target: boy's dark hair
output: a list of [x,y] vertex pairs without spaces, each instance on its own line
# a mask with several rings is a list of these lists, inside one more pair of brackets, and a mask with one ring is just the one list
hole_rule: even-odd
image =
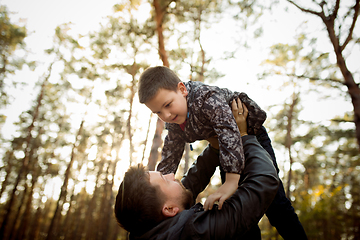
[[168,68],[164,66],[157,66],[155,67],[151,67],[146,69],[141,75],[139,80],[138,89],[139,99],[140,103],[145,103],[150,100],[155,96],[159,89],[165,89],[175,91],[177,91],[178,82],[182,82],[177,75],[173,71]]
[[141,235],[155,226],[164,219],[161,211],[166,199],[159,186],[155,187],[150,184],[150,176],[143,165],[139,164],[137,166],[133,166],[127,171],[121,184],[116,198],[114,210],[116,219],[121,227],[135,235]]

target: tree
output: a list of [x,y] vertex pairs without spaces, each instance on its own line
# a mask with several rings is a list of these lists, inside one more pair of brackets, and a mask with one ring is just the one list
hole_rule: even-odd
[[68,183],[71,176],[71,169],[75,160],[75,153],[77,150],[79,138],[82,132],[84,123],[84,120],[82,120],[79,127],[78,132],[76,136],[75,141],[73,145],[71,154],[70,156],[70,160],[66,169],[64,179],[59,198],[57,202],[56,209],[49,228],[47,236],[47,240],[54,239],[56,239],[58,235],[58,227],[60,219],[60,215],[63,207],[63,205],[65,202],[65,198],[67,194],[68,188]]
[[[158,39],[158,53],[161,60],[164,66],[169,67],[168,56],[167,52],[165,49],[165,44],[163,32],[164,31],[163,26],[168,13],[168,8],[172,0],[169,1],[153,0],[152,4],[154,8],[154,17],[156,25],[155,31],[156,31]],[[161,136],[164,128],[164,122],[159,118],[157,118],[155,133],[153,139],[149,158],[148,159],[148,170],[154,170],[157,162],[159,158],[159,149],[162,144],[162,140]]]
[[[299,218],[303,224],[309,238],[320,239],[337,239],[341,236],[353,237],[357,235],[358,227],[354,231],[346,227],[353,224],[359,219],[346,209],[346,204],[354,198],[354,206],[358,205],[357,194],[345,194],[358,188],[356,183],[349,185],[347,183],[359,180],[353,172],[353,166],[357,166],[360,160],[358,156],[356,140],[353,134],[355,131],[345,124],[350,118],[349,113],[344,112],[343,115],[329,119],[331,125],[300,119],[301,102],[299,97],[310,91],[318,94],[318,98],[327,98],[325,89],[332,87],[332,99],[342,89],[335,86],[340,83],[336,81],[326,85],[316,80],[325,73],[334,73],[336,69],[331,65],[327,54],[323,54],[316,50],[316,40],[308,38],[302,33],[297,36],[295,44],[277,44],[271,47],[270,58],[264,62],[270,66],[262,77],[276,76],[272,81],[283,79],[279,91],[279,95],[286,88],[292,87],[291,95],[280,110],[270,122],[271,130],[276,132],[275,143],[279,143],[285,147],[290,163],[290,168],[288,174],[288,179],[287,193],[293,202],[294,208],[300,210]],[[294,168],[294,163],[300,163]],[[353,218],[347,218],[348,213]],[[342,224],[345,220],[349,224]],[[305,81],[302,76],[307,76]]]
[[312,1],[318,10],[303,7],[291,0],[286,0],[302,11],[319,17],[325,25],[329,38],[335,53],[337,64],[343,77],[343,84],[347,87],[354,109],[354,120],[356,131],[356,139],[357,137],[360,152],[360,89],[358,83],[355,82],[353,75],[349,70],[346,63],[346,55],[344,52],[346,48],[350,43],[357,44],[359,43],[359,39],[354,39],[354,32],[357,19],[359,14],[360,4],[359,0],[354,0],[352,6],[347,5],[344,1],[336,0],[334,4],[324,1]]
[[27,135],[25,139],[23,153],[24,151],[24,156],[21,162],[22,163],[19,170],[10,198],[8,205],[5,211],[5,215],[0,229],[0,238],[4,238],[6,229],[8,226],[8,222],[10,217],[11,211],[15,203],[16,194],[18,186],[19,186],[20,182],[25,175],[28,174],[29,169],[29,165],[34,163],[31,161],[34,150],[33,145],[30,143],[33,139],[32,132],[36,122],[38,121],[39,111],[40,107],[42,106],[42,102],[44,94],[45,87],[51,74],[52,65],[51,63],[48,72],[48,74],[43,81],[40,92],[38,96],[37,101],[32,114],[32,119],[30,125],[28,126],[28,130]]
[[[173,60],[175,66],[171,66],[173,70],[180,69],[182,64],[175,64],[183,61],[191,66],[189,75],[192,76],[195,72],[197,79],[189,79],[194,80],[204,81],[204,75],[207,74],[206,67],[210,60],[205,58],[205,52],[200,41],[201,29],[206,18],[210,18],[220,11],[220,4],[216,1],[212,0],[200,1],[175,1],[171,0],[165,1],[157,0],[153,0],[152,5],[154,10],[153,15],[156,25],[155,29],[158,39],[158,51],[159,57],[165,67],[170,67],[170,60]],[[178,43],[180,44],[181,37],[190,38],[186,35],[190,32],[176,32],[176,29],[169,25],[172,22],[180,24],[193,25],[193,33],[191,34],[194,38],[189,41],[185,40],[187,48],[186,50],[183,46],[179,46],[179,49],[167,50],[165,44],[167,39],[164,36],[164,32],[168,32],[175,33],[176,36],[179,36]],[[158,118],[154,137],[149,158],[149,162],[148,166],[149,170],[154,170],[159,157],[159,150],[162,143],[161,136],[164,126],[164,122]],[[196,42],[200,48],[197,59],[193,62],[194,54],[194,44],[187,44],[192,41]],[[187,145],[186,150],[186,165],[188,165],[188,151],[189,147]],[[213,75],[217,74],[217,71],[213,71]]]
[[24,39],[27,35],[26,28],[17,25],[11,22],[9,17],[7,8],[4,6],[0,6],[0,68],[0,106],[8,105],[8,97],[5,91],[4,81],[8,73],[14,73],[16,69],[20,69],[25,62],[23,59],[16,59],[14,55],[14,51],[20,47],[24,47]]
[[[305,122],[299,119],[299,114],[301,110],[300,100],[302,92],[306,92],[305,88],[301,86],[303,82],[298,81],[294,76],[296,72],[302,71],[311,74],[312,70],[307,65],[306,57],[301,55],[304,51],[307,41],[306,37],[301,33],[297,38],[296,44],[292,45],[286,44],[277,44],[272,46],[270,50],[270,58],[264,61],[264,64],[272,66],[263,75],[265,78],[272,75],[282,75],[283,82],[278,89],[279,92],[287,89],[291,94],[285,97],[288,98],[284,101],[283,108],[276,115],[273,119],[276,119],[276,125],[271,127],[277,133],[275,139],[276,142],[278,142],[285,147],[289,162],[289,166],[286,189],[286,195],[290,200],[290,188],[292,184],[292,168],[294,161],[294,145],[296,142],[296,130]],[[312,52],[307,54],[313,54]],[[275,79],[279,81],[281,79]]]
[[[91,43],[92,56],[86,55],[88,54],[75,38],[67,35],[68,25],[57,27],[54,47],[46,52],[55,56],[57,66],[63,67],[63,71],[49,82],[50,72],[45,81],[41,82],[41,90],[33,110],[25,112],[21,117],[19,125],[25,134],[14,138],[5,158],[1,159],[6,163],[22,163],[18,157],[20,152],[27,156],[29,168],[21,171],[23,164],[7,165],[1,168],[2,174],[7,171],[6,182],[2,184],[2,192],[8,194],[7,187],[15,185],[16,193],[12,199],[7,197],[13,203],[1,206],[4,211],[9,205],[11,211],[7,211],[8,217],[2,222],[4,227],[11,229],[12,238],[36,239],[40,233],[44,235],[48,234],[48,238],[56,237],[64,219],[72,218],[72,212],[82,213],[76,216],[82,222],[89,220],[84,218],[87,208],[82,205],[77,210],[71,199],[81,199],[77,196],[85,196],[81,203],[86,203],[90,196],[84,193],[76,195],[75,186],[78,182],[75,178],[80,170],[74,166],[81,164],[79,159],[88,160],[85,153],[88,149],[87,141],[91,136],[86,130],[91,129],[92,134],[99,134],[98,142],[92,144],[99,144],[99,156],[106,160],[108,173],[105,177],[103,171],[99,169],[99,183],[100,195],[93,196],[95,209],[89,231],[80,224],[75,224],[79,228],[74,228],[67,234],[61,235],[73,239],[79,239],[84,232],[90,236],[96,228],[97,222],[102,220],[101,231],[114,238],[120,230],[114,228],[116,221],[109,222],[112,211],[113,195],[112,191],[113,181],[109,180],[114,177],[116,164],[119,160],[119,150],[125,135],[125,128],[124,113],[129,112],[128,108],[123,105],[125,101],[123,88],[124,82],[119,82],[120,90],[112,95],[111,91],[106,92],[108,98],[104,101],[92,98],[91,94],[95,81],[101,79],[105,82],[109,79],[109,75],[118,73],[116,69],[122,68],[122,75],[117,75],[120,81],[124,75],[132,75],[132,86],[135,86],[135,75],[139,70],[127,64],[111,64],[97,54],[103,54],[106,47],[95,49],[95,44]],[[63,185],[57,202],[48,198],[43,209],[41,201],[32,201],[37,194],[43,197],[47,178],[54,178],[47,171],[55,165],[61,169],[66,168],[63,180]],[[65,109],[65,105],[77,103],[76,111],[82,115],[89,104],[91,100],[92,107],[97,106],[105,113],[100,122],[93,123],[93,119],[89,119],[90,124],[83,121],[77,130],[72,121],[66,118],[70,116],[76,117],[72,106]],[[34,229],[29,232],[29,219],[34,219]],[[84,88],[73,87],[74,79],[79,83],[83,84]],[[116,150],[116,157],[111,162],[107,161]],[[133,100],[136,89],[132,88],[130,96]],[[106,211],[107,219],[101,218],[103,211]],[[136,119],[136,114],[130,114],[129,119]],[[70,206],[66,216],[64,214],[67,204]],[[88,170],[87,175],[94,175],[94,171]],[[66,159],[71,160],[65,164],[61,162]],[[111,149],[108,142],[110,138],[112,142]],[[102,190],[102,185],[105,186],[106,191]],[[132,131],[128,131],[131,139]],[[126,68],[132,71],[126,73]],[[74,139],[69,144],[68,139]],[[140,67],[141,63],[133,66]],[[13,221],[9,224],[6,219]],[[36,208],[36,215],[32,214]],[[122,50],[117,52],[123,54]],[[34,171],[35,168],[41,172]],[[128,49],[125,45],[123,49]]]

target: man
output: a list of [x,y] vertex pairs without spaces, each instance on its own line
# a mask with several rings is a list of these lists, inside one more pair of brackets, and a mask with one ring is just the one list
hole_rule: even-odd
[[[123,181],[120,186],[115,205],[115,215],[120,225],[131,234],[129,239],[241,239],[251,228],[257,224],[271,203],[277,191],[279,181],[276,171],[268,154],[260,145],[254,136],[243,134],[242,139],[246,161],[244,170],[241,176],[237,190],[223,205],[221,211],[216,207],[208,211],[203,211],[203,206],[199,203],[191,207],[194,197],[205,188],[219,163],[218,156],[211,148],[207,147],[189,170],[187,175],[182,180],[182,184],[174,178],[173,174],[163,175],[158,172],[147,172],[143,166],[131,167],[126,173]],[[235,114],[242,118],[240,131],[246,127],[246,114],[241,115]],[[189,189],[185,189],[183,184]]]

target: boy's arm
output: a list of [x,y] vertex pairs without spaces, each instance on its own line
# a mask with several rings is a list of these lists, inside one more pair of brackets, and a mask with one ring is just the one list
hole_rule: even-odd
[[210,195],[206,200],[204,204],[204,209],[207,210],[211,210],[215,202],[218,201],[218,207],[219,211],[221,209],[224,202],[224,201],[233,195],[237,189],[240,177],[240,175],[235,173],[226,173],[226,179],[225,183],[218,188],[216,192]]
[[163,174],[176,173],[178,166],[184,151],[185,145],[185,141],[171,131],[168,131],[168,135],[166,136],[164,141],[164,145],[162,149],[162,155],[161,160],[157,167],[157,171],[159,171],[163,173]]
[[226,172],[232,173],[236,173],[240,174],[244,166],[244,156],[242,147],[241,136],[239,130],[237,126],[231,109],[225,99],[215,93],[211,94],[213,95],[208,94],[204,100],[201,110],[201,114],[208,122],[207,124],[213,129],[215,133],[218,137],[219,145],[219,154],[220,162],[222,169]]
[[[224,202],[227,199],[236,191],[240,177],[240,175],[236,173],[226,173],[225,183],[221,186],[219,188],[216,192],[210,195],[207,199],[204,204],[204,210],[211,210],[215,201],[219,201],[218,209],[221,209]],[[246,121],[248,114],[248,110],[246,106],[242,104],[242,103],[238,98],[232,102],[231,108],[232,106],[232,112],[238,128],[240,132],[241,136],[247,135],[247,125]],[[212,146],[214,143],[212,141]]]
[[[183,185],[192,192],[195,200],[198,194],[204,190],[210,181],[212,176],[215,171],[216,167],[220,165],[219,160],[219,146],[217,138],[213,137],[214,138],[207,139],[210,143],[198,157],[196,161],[192,165],[181,181],[182,181]],[[238,106],[242,103],[239,101],[232,103],[232,112],[236,121],[237,125],[240,130],[242,136],[247,135],[247,129],[245,121],[247,114],[247,109],[248,108],[244,107],[244,115],[240,117]],[[238,184],[239,175],[234,173],[232,177],[230,172],[228,177],[227,175],[228,183],[233,182],[232,186],[235,186],[235,191]],[[226,192],[233,192],[233,190],[226,190]]]

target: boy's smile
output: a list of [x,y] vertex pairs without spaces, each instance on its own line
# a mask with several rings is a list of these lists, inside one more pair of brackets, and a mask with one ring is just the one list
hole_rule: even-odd
[[180,82],[177,87],[177,91],[175,91],[164,89],[159,89],[157,93],[152,99],[145,103],[146,106],[161,119],[165,122],[172,123],[181,124],[185,122],[187,115],[187,102],[186,97],[188,93],[186,88],[184,84]]

